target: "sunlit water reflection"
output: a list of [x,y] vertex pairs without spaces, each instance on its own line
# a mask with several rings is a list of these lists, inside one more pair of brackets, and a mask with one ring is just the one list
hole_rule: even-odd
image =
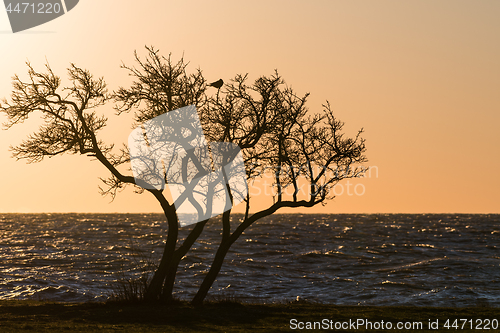
[[[255,223],[233,246],[210,294],[233,296],[242,300],[271,301],[287,301],[299,297],[321,302],[338,304],[468,306],[485,305],[500,306],[500,215],[437,215],[275,215]],[[0,299],[22,299],[29,298],[68,301],[106,300],[115,280],[140,276],[147,261],[157,262],[162,252],[168,225],[160,214],[2,214],[0,220]],[[194,295],[208,268],[220,238],[220,220],[215,220],[207,225],[205,231],[181,263],[175,293],[180,298],[189,298]],[[184,236],[190,227],[181,229]]]

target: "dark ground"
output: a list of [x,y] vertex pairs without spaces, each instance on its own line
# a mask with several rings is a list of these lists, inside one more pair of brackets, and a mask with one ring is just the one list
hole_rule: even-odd
[[[500,309],[484,307],[462,308],[404,307],[348,306],[339,306],[323,304],[296,303],[284,304],[244,304],[233,302],[210,303],[201,308],[194,308],[186,303],[179,303],[174,306],[118,303],[58,303],[43,301],[0,301],[0,332],[131,332],[206,332],[210,331],[233,332],[242,332],[257,330],[270,332],[279,331],[303,331],[312,332],[316,330],[299,329],[298,322],[322,322],[323,320],[344,323],[344,327],[334,331],[366,331],[366,327],[362,325],[356,328],[347,325],[349,321],[354,322],[359,319],[370,321],[375,325],[383,320],[385,329],[373,327],[370,331],[382,332],[387,331],[386,323],[391,322],[393,326],[390,332],[444,332],[470,330],[471,323],[475,331],[499,332]],[[396,326],[398,322],[422,323],[422,328],[397,330]],[[429,318],[432,323],[439,319],[439,330],[429,330]],[[297,319],[297,324],[296,329],[291,329],[291,319]],[[449,328],[443,327],[449,318]]]

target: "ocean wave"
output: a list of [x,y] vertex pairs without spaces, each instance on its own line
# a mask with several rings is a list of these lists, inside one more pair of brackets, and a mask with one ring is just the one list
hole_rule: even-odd
[[[337,304],[429,305],[446,306],[474,306],[480,303],[495,306],[500,306],[499,290],[496,286],[500,275],[499,237],[500,215],[412,214],[336,215],[283,215],[277,214],[256,222],[231,248],[212,292],[235,292],[239,298],[256,298],[268,300],[291,300],[299,297]],[[167,224],[161,214],[0,214],[0,299],[35,298],[67,301],[102,300],[110,295],[111,286],[120,279],[140,276],[149,264],[158,262],[163,250]],[[182,298],[191,298],[210,267],[214,253],[220,241],[221,223],[217,218],[206,225],[204,232],[181,261],[175,293]],[[181,241],[188,233],[190,228],[180,228]]]

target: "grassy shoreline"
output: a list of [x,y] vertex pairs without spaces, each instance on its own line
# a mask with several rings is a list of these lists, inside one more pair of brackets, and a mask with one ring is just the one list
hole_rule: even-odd
[[[471,324],[477,328],[478,319],[500,320],[500,308],[481,307],[459,308],[424,307],[344,306],[321,304],[305,304],[301,303],[279,304],[244,304],[232,302],[210,303],[201,308],[193,308],[187,303],[180,303],[174,306],[121,303],[61,303],[45,301],[0,301],[0,332],[119,332],[197,332],[210,331],[233,332],[246,332],[250,330],[273,331],[306,331],[310,332],[315,330],[299,329],[299,322],[320,322],[324,320],[341,323],[362,319],[376,325],[383,320],[386,326],[389,321],[394,326],[390,332],[408,332],[408,329],[398,330],[395,326],[399,322],[422,322],[422,328],[417,327],[412,331],[429,332],[468,330],[469,321],[462,330],[460,319],[472,320]],[[354,330],[351,325],[347,331],[386,331],[361,325]],[[448,318],[450,325],[458,318],[458,329],[452,327],[448,329],[443,326]],[[429,319],[433,322],[438,321],[439,329],[429,329]],[[291,319],[296,319],[296,329],[291,328]],[[493,327],[491,323],[488,332],[499,332]],[[336,331],[346,331],[344,328]]]

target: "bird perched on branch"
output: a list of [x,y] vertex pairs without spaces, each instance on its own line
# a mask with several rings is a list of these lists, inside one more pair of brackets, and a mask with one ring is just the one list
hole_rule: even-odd
[[210,86],[214,87],[218,89],[220,89],[224,83],[225,82],[221,79],[218,80],[209,84],[208,86]]

